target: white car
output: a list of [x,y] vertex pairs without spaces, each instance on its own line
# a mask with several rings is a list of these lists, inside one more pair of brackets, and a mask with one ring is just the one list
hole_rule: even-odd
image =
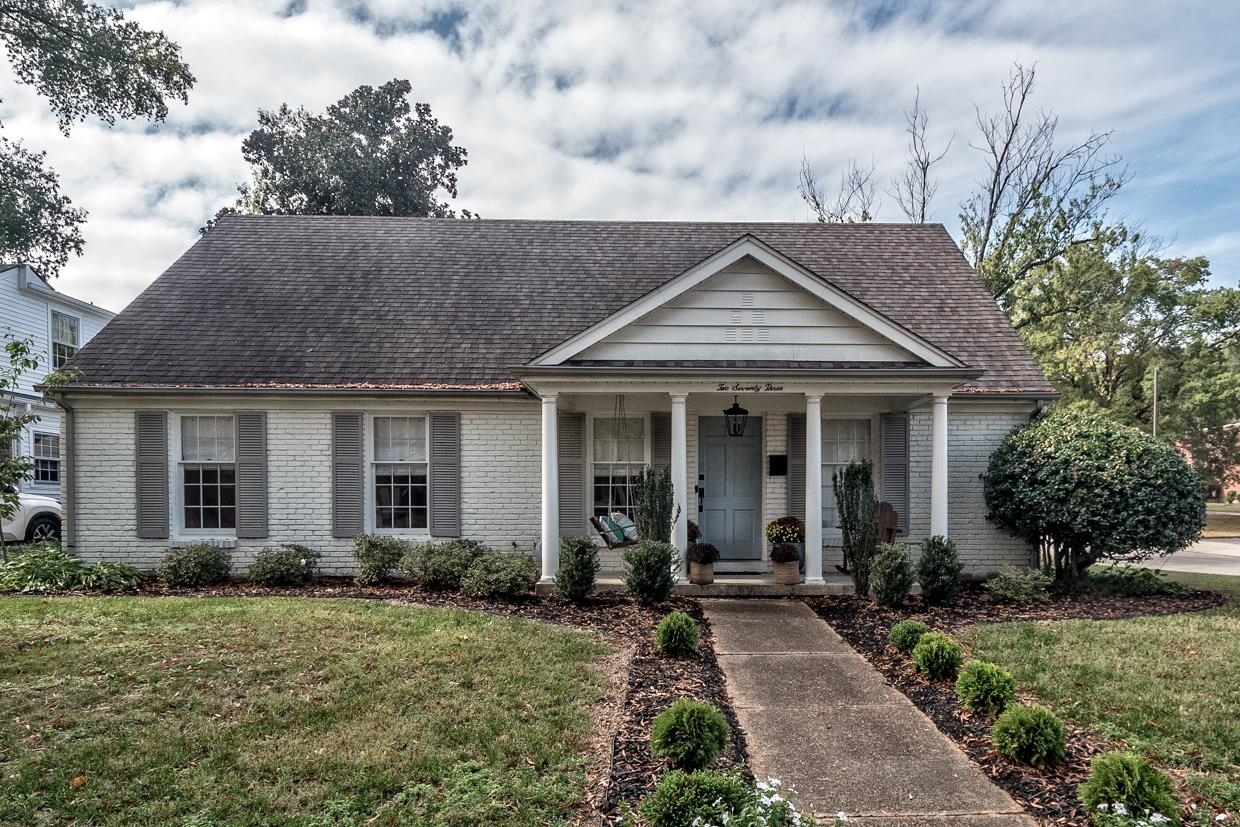
[[26,493],[20,493],[18,509],[11,519],[6,519],[1,523],[5,541],[14,543],[56,540],[60,538],[62,517],[60,503],[53,498]]

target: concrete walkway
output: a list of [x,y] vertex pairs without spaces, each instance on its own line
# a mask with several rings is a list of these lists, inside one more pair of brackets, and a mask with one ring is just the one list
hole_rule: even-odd
[[1240,538],[1222,538],[1201,540],[1183,551],[1177,552],[1165,558],[1155,558],[1142,564],[1146,567],[1174,571],[1235,576],[1240,576]]
[[1037,823],[989,779],[905,697],[802,602],[764,600],[702,600],[728,690],[747,739],[752,770],[758,778],[774,777],[796,789],[801,804],[827,816],[843,810],[851,821],[873,827],[961,826],[975,827],[1032,827]]

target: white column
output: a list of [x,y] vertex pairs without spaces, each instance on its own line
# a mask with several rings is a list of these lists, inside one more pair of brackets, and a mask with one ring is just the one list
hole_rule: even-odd
[[557,397],[554,393],[542,397],[541,484],[542,511],[541,518],[542,582],[552,582],[557,571],[560,540],[559,519],[558,448],[558,420]]
[[935,395],[933,399],[931,480],[931,535],[948,536],[948,395]]
[[806,526],[805,549],[805,579],[807,583],[824,583],[822,567],[823,544],[822,523],[822,395],[806,393],[806,451],[805,508]]
[[671,461],[670,465],[675,505],[681,509],[672,530],[672,542],[680,554],[681,562],[681,580],[687,579],[688,521],[690,517],[690,503],[687,468],[687,423],[686,406],[687,394],[671,393]]

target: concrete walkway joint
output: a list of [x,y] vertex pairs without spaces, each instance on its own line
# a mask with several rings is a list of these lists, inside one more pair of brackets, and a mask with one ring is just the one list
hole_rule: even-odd
[[872,827],[935,827],[948,824],[972,827],[1033,827],[1037,823],[989,779],[905,697],[803,602],[766,600],[702,600],[731,699],[747,739],[752,770],[758,778],[773,777],[794,788],[802,805],[828,816],[843,810],[851,820]]

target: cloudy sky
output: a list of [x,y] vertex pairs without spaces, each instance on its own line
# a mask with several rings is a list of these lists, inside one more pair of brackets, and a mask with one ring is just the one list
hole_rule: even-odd
[[[959,202],[981,175],[972,106],[997,107],[1001,83],[1014,59],[1039,66],[1038,105],[1058,112],[1063,139],[1108,130],[1134,176],[1111,210],[1165,239],[1170,253],[1209,256],[1218,284],[1237,284],[1240,259],[1240,3],[1143,0],[1026,0],[1022,2],[778,2],[552,2],[525,0],[460,4],[435,0],[181,0],[125,3],[133,18],[174,38],[198,79],[187,106],[175,106],[167,123],[80,124],[64,139],[43,102],[0,67],[0,114],[6,135],[47,151],[67,194],[89,213],[86,254],[66,268],[55,287],[119,311],[197,238],[197,228],[231,198],[247,170],[240,156],[240,142],[256,124],[256,111],[288,103],[319,110],[357,86],[405,77],[469,152],[457,204],[488,217],[808,220],[796,191],[799,162],[805,154],[830,182],[851,156],[875,165],[884,181],[901,168],[905,138],[902,113],[919,87],[934,143],[955,142],[939,170],[940,188],[933,216],[955,232]],[[883,196],[878,219],[901,220],[893,198]]]

